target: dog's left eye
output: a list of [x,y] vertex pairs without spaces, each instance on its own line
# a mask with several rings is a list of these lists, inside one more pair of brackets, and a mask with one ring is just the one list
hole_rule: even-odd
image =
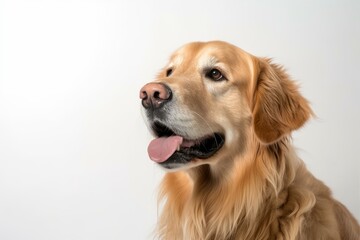
[[167,69],[166,74],[167,78],[168,77],[172,74],[173,70],[174,69],[171,68]]
[[206,77],[210,78],[212,80],[217,81],[221,81],[226,79],[221,72],[217,69],[211,69],[210,71],[206,73]]

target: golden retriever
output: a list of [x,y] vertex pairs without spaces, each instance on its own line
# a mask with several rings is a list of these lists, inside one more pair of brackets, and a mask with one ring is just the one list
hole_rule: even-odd
[[270,59],[256,57],[228,43],[217,41],[202,43],[198,42],[185,45],[172,55],[169,62],[153,82],[147,84],[139,91],[147,124],[156,138],[148,146],[149,157],[162,167],[169,170],[163,179],[160,194],[161,212],[156,233],[159,239],[173,240],[288,239],[306,240],[335,239],[359,240],[359,224],[344,206],[333,198],[329,188],[311,174],[296,154],[291,144],[290,133],[301,127],[313,114],[306,99],[300,95],[298,88],[281,66],[272,63]]

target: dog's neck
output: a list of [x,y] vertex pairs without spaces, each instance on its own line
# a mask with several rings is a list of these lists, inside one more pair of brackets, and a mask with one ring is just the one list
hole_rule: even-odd
[[[223,170],[219,171],[212,166],[208,165],[204,165],[188,170],[187,174],[181,173],[171,173],[166,176],[172,178],[173,186],[163,186],[163,193],[167,201],[163,208],[170,208],[165,212],[176,211],[179,215],[177,219],[186,219],[186,222],[179,222],[175,224],[181,227],[183,232],[187,232],[192,237],[198,234],[199,239],[209,239],[203,237],[211,235],[221,240],[225,233],[220,233],[226,229],[227,234],[234,234],[239,231],[246,232],[250,224],[260,224],[254,219],[259,219],[259,215],[265,214],[270,209],[276,209],[286,201],[287,194],[282,191],[286,188],[293,182],[298,163],[292,162],[288,159],[298,159],[293,157],[288,157],[295,154],[288,140],[284,140],[275,144],[269,145],[264,145],[258,142],[256,151],[248,151],[256,153],[252,156],[246,156],[242,155],[236,158],[231,168],[233,172],[227,173]],[[278,206],[268,206],[267,202],[276,202]],[[221,230],[219,229],[212,229],[212,226],[222,226]],[[249,236],[255,233],[248,233],[245,235]],[[268,201],[275,198],[278,199],[275,201]],[[191,219],[195,221],[190,223]],[[165,225],[169,225],[168,221]]]
[[[232,185],[236,182],[243,182],[244,177],[248,178],[252,176],[246,176],[247,169],[256,167],[256,169],[263,170],[258,173],[265,176],[274,175],[279,178],[278,180],[283,183],[283,178],[291,178],[293,177],[284,175],[292,175],[294,171],[286,172],[284,168],[297,168],[298,163],[300,162],[288,138],[285,138],[273,144],[266,145],[255,140],[257,144],[248,144],[251,146],[255,146],[255,150],[246,151],[251,154],[243,153],[238,153],[235,157],[231,156],[227,159],[221,159],[218,163],[220,164],[206,164],[186,170],[186,172],[191,179],[195,187],[201,188],[209,185],[213,187],[224,187],[225,185],[230,183]],[[276,184],[274,179],[263,179],[266,180],[275,186]],[[268,174],[269,170],[273,173]],[[238,174],[240,172],[243,174]]]

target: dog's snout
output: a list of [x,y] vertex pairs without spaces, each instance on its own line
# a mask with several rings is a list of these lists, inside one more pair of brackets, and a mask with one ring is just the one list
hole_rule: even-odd
[[172,96],[172,94],[171,90],[167,85],[160,83],[147,83],[140,91],[140,97],[142,100],[142,105],[146,108],[158,108],[164,104],[165,103],[171,100]]

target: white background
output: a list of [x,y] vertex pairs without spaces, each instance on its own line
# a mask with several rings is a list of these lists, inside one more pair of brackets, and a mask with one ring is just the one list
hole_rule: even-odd
[[149,239],[157,218],[156,195],[157,187],[163,172],[148,159],[146,149],[151,137],[142,121],[138,92],[142,85],[150,81],[165,63],[170,53],[188,41],[226,40],[255,55],[273,57],[275,62],[283,64],[302,87],[302,93],[309,99],[318,118],[309,122],[302,130],[294,134],[294,142],[310,170],[333,189],[335,197],[341,201],[360,219],[359,143],[360,99],[359,59],[360,55],[360,1],[213,1],[170,1],[108,1],[104,0],[32,1],[9,0],[0,2],[0,212],[0,240],[43,240]]

